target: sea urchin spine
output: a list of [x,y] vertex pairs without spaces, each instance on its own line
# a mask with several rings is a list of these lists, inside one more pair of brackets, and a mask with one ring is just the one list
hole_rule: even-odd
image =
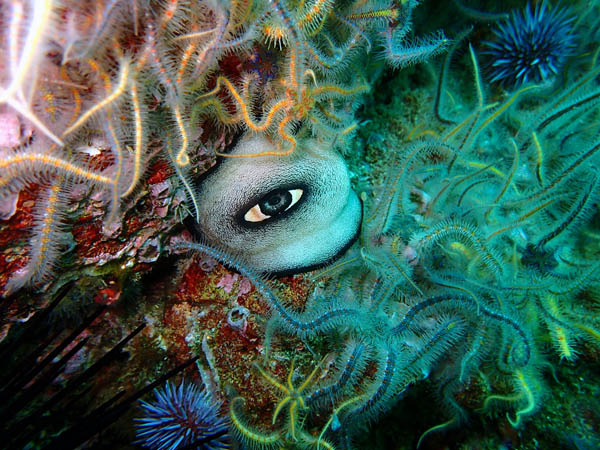
[[490,82],[499,82],[508,87],[514,87],[530,82],[542,82],[558,73],[567,58],[571,56],[576,46],[576,36],[573,29],[574,18],[569,8],[556,7],[551,9],[544,0],[533,9],[529,3],[524,10],[514,10],[508,19],[499,23],[493,32],[497,38],[493,41],[484,42],[488,49],[484,52],[490,59]]
[[169,382],[163,387],[155,390],[156,399],[153,403],[142,401],[141,406],[145,417],[137,419],[137,442],[148,448],[155,450],[173,450],[187,448],[196,448],[208,450],[229,449],[227,434],[228,430],[226,420],[219,415],[220,404],[214,401],[209,394],[192,384],[182,381],[178,388]]

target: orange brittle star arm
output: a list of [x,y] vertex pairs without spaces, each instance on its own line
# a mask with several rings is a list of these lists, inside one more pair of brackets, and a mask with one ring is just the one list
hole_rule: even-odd
[[278,128],[278,132],[282,139],[286,140],[291,144],[289,149],[285,151],[268,151],[250,154],[231,154],[216,152],[217,156],[233,158],[255,157],[270,156],[286,156],[291,154],[294,150],[297,144],[295,138],[289,134],[285,131],[285,127],[293,118],[287,115],[280,123]]
[[291,100],[287,99],[283,99],[274,104],[266,116],[262,123],[255,123],[249,112],[248,106],[231,82],[223,76],[219,76],[217,79],[216,87],[211,91],[199,97],[199,99],[215,94],[219,92],[222,84],[224,84],[239,106],[244,120],[248,127],[254,131],[259,132],[265,131],[271,124],[277,112],[285,108],[289,108],[292,104]]

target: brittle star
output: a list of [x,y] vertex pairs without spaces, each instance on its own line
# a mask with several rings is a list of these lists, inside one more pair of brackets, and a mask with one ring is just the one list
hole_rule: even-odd
[[292,439],[297,440],[296,435],[296,426],[298,419],[298,409],[307,409],[302,393],[308,386],[321,366],[317,365],[301,385],[297,388],[293,385],[292,380],[294,369],[294,361],[293,359],[287,379],[287,386],[280,383],[263,370],[258,364],[256,366],[260,373],[268,382],[286,394],[279,402],[276,407],[273,416],[272,423],[274,424],[279,414],[285,406],[289,404],[289,409],[290,431]]

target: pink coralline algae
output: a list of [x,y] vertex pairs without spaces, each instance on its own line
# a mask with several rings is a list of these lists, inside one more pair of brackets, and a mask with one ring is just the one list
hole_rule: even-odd
[[238,281],[239,275],[235,274],[227,273],[220,279],[216,286],[222,288],[225,292],[229,293],[233,290],[234,284]]

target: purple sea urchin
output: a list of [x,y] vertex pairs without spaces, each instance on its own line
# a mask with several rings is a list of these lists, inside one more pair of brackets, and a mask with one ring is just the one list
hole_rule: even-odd
[[206,450],[214,450],[230,448],[227,442],[228,429],[225,419],[220,416],[218,411],[221,404],[214,401],[209,394],[192,384],[182,381],[178,388],[173,383],[167,383],[163,388],[155,390],[156,399],[153,403],[142,401],[141,406],[144,412],[144,417],[137,419],[137,442],[148,448],[155,450],[175,450],[185,448],[196,448]]
[[494,41],[484,42],[487,47],[484,53],[491,58],[490,67],[491,82],[498,82],[510,87],[522,85],[530,81],[541,82],[558,73],[567,58],[572,54],[576,44],[576,38],[573,28],[574,17],[569,8],[556,7],[551,9],[544,0],[533,9],[529,3],[524,10],[514,10],[508,19],[500,23],[493,31],[496,37]]

